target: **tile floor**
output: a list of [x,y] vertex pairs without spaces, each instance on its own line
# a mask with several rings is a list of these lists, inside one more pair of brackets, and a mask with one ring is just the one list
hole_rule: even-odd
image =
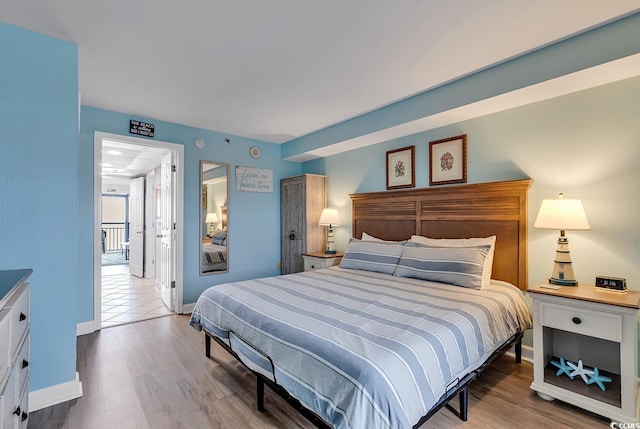
[[102,328],[114,326],[173,314],[164,304],[161,298],[159,290],[154,286],[154,279],[140,278],[130,275],[128,265],[102,266]]

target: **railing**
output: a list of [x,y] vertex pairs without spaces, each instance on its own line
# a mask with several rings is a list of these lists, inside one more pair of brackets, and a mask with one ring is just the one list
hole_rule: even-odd
[[128,229],[126,223],[110,222],[102,222],[102,252],[114,251],[122,249],[122,242],[128,241]]

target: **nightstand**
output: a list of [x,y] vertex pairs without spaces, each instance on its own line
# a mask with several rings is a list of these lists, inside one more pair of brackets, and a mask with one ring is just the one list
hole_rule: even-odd
[[[640,306],[640,291],[629,291],[622,293],[596,289],[593,285],[564,286],[557,290],[544,288],[543,283],[528,289],[533,301],[534,330],[533,335],[534,361],[534,380],[530,387],[542,398],[548,400],[558,399],[619,422],[637,422],[638,390],[637,382],[638,370],[637,325]],[[559,368],[551,364],[551,361],[560,362],[560,357],[575,364],[582,360],[584,366],[590,369],[597,367],[601,375],[612,378],[611,382],[603,383],[606,390],[602,391],[596,383],[587,385],[578,374],[571,380],[566,374],[556,375]]]
[[304,262],[304,271],[308,271],[316,269],[331,267],[339,264],[343,256],[343,253],[327,254],[323,253],[325,252],[318,252],[314,253],[306,253],[302,255]]

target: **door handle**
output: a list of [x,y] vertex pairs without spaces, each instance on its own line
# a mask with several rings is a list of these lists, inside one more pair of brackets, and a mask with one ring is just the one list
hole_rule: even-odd
[[296,236],[295,238],[295,231],[293,230],[291,230],[288,236],[289,240],[295,240]]

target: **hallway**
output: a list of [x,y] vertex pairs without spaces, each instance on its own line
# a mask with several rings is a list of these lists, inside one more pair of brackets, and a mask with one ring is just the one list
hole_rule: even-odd
[[115,326],[169,315],[173,314],[164,304],[161,299],[160,292],[154,285],[154,279],[140,278],[130,275],[128,265],[102,266],[102,328]]

